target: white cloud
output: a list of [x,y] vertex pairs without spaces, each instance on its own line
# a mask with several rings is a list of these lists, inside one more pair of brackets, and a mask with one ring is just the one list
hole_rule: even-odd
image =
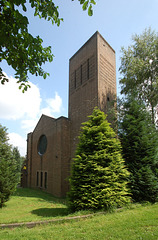
[[59,96],[57,92],[56,91],[55,96],[56,97],[47,99],[44,102],[46,103],[46,107],[40,109],[36,115],[36,117],[32,118],[23,119],[21,122],[22,124],[22,128],[27,130],[27,132],[29,132],[33,131],[33,130],[38,122],[38,121],[42,114],[44,114],[48,116],[54,117],[54,113],[60,113],[61,111],[62,104],[62,100],[60,96]]
[[61,111],[62,105],[62,98],[57,94],[59,93],[55,92],[55,97],[53,98],[49,98],[45,100],[46,106],[47,107],[45,107],[40,110],[40,115],[44,114],[48,116],[54,117],[54,113],[58,113],[58,115]]
[[13,132],[11,133],[9,133],[9,143],[15,147],[18,147],[18,149],[20,153],[21,156],[25,156],[26,154],[26,144],[27,146],[26,141],[26,139],[25,139],[18,134]]
[[57,92],[55,92],[55,97],[46,99],[42,103],[46,106],[43,108],[41,108],[42,98],[41,100],[40,92],[39,88],[37,86],[30,82],[29,83],[31,87],[24,93],[22,93],[22,91],[18,89],[18,84],[16,83],[16,79],[12,77],[9,77],[6,75],[9,79],[9,83],[4,84],[6,85],[1,85],[0,90],[0,118],[3,119],[12,120],[16,120],[21,119],[23,126],[23,128],[29,128],[33,127],[35,122],[39,119],[40,115],[44,114],[46,115],[53,116],[54,113],[60,113],[61,111],[62,104],[62,100],[60,96],[59,96]]
[[57,112],[55,113],[60,113],[62,104],[62,100],[60,96],[59,96],[57,92],[55,92],[55,98],[50,98],[46,100],[46,101],[51,112],[53,113]]
[[[40,89],[34,84],[29,82],[31,87],[24,93],[20,90],[18,88],[17,80],[12,77],[8,77],[10,82],[0,86],[0,119],[14,121],[14,126],[17,124],[19,134],[21,130],[22,135],[26,134],[33,131],[41,116],[43,114],[53,117],[54,114],[56,113],[60,114],[62,105],[62,100],[56,91],[54,98],[50,98],[42,100],[40,93]],[[16,133],[16,129],[11,133],[9,135],[11,144],[16,147],[17,146],[22,156],[25,156],[26,152],[26,145],[27,147],[26,139],[23,139],[20,135]],[[44,107],[41,107],[41,103],[42,105]],[[20,125],[19,123],[20,120]]]
[[22,91],[18,89],[18,85],[13,77],[9,77],[9,83],[4,84],[6,85],[1,85],[0,90],[0,110],[1,108],[0,114],[0,118],[5,119],[10,119],[15,120],[23,118],[24,116],[27,117],[32,118],[36,117],[40,110],[40,106],[41,102],[40,92],[37,86],[31,83],[28,83],[32,86],[29,90],[24,93],[22,93]]
[[31,119],[25,119],[21,121],[21,128],[26,130],[28,133],[33,131],[33,130],[37,124],[37,123],[39,119],[40,118],[35,117],[37,118]]
[[49,107],[44,107],[46,108],[42,108],[41,111],[41,116],[42,114],[53,117],[52,115],[51,108]]

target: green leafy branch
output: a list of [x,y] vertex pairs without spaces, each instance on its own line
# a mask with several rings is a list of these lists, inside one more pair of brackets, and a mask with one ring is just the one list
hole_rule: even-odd
[[[46,62],[52,62],[54,57],[51,51],[51,46],[45,47],[42,46],[43,40],[39,36],[33,37],[28,31],[28,18],[19,11],[20,5],[25,13],[27,10],[26,4],[27,0],[0,0],[0,62],[6,60],[8,64],[15,70],[15,78],[18,78],[17,83],[21,83],[19,87],[24,92],[30,87],[28,83],[28,73],[37,76],[41,76],[45,79],[50,74],[43,70],[42,65]],[[52,0],[29,0],[30,5],[34,10],[34,16],[37,16],[51,22],[53,24],[60,26],[60,22],[64,19],[59,17],[59,7],[55,5]],[[88,9],[88,13],[90,16],[93,14],[92,9],[92,4],[96,4],[94,0],[85,1],[81,0],[77,0],[82,4],[83,11]],[[3,74],[2,68],[0,68],[0,82],[3,84],[8,81],[7,77]]]

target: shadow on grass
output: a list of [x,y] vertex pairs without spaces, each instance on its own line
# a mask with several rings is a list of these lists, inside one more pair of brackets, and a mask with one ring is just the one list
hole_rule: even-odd
[[57,217],[66,216],[70,213],[69,212],[67,208],[38,208],[40,209],[36,209],[31,212],[33,214],[38,215],[36,216],[47,217]]
[[59,203],[66,204],[66,198],[59,198],[52,195],[39,189],[22,188],[17,188],[16,192],[12,195],[20,197],[25,197],[38,198],[38,200],[42,202],[43,201],[51,202],[55,203]]

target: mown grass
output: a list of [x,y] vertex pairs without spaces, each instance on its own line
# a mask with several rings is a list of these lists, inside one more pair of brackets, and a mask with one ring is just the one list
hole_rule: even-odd
[[66,204],[66,199],[57,198],[52,196],[52,195],[42,191],[33,189],[25,188],[18,188],[14,195],[11,198],[0,211],[0,224],[7,223],[33,222],[36,221],[48,220],[54,218],[63,218],[69,216],[73,216],[90,213],[90,211],[79,212],[72,214],[69,211]]
[[11,198],[1,210],[0,208],[0,223],[30,222],[53,218],[61,216],[67,216],[68,214],[68,210],[66,204],[65,199],[60,199],[56,198],[49,194],[38,190],[18,188],[14,195]]
[[[90,218],[74,220],[65,221],[61,223],[57,222],[52,224],[37,226],[31,229],[27,229],[26,227],[22,227],[13,229],[0,229],[0,239],[3,240],[7,239],[26,240],[26,239],[33,240],[51,240],[49,239],[58,240],[62,239],[67,240],[72,239],[79,240],[84,239],[89,240],[93,239],[97,240],[135,240],[139,239],[148,240],[158,240],[158,204],[151,205],[132,205],[130,209],[124,209],[111,213],[101,215],[97,215]],[[14,197],[8,202],[6,207],[0,210],[1,214],[0,217],[2,223],[6,222],[11,222],[4,215],[9,212],[11,212],[6,215],[10,216],[14,215],[14,219],[25,219],[34,219],[35,216],[39,218],[37,220],[47,219],[57,217],[66,217],[69,213],[66,207],[64,199],[60,200],[52,197],[51,195],[32,190],[26,189],[24,190],[20,189]],[[50,209],[51,207],[55,209],[50,214],[45,212],[40,213],[40,209]],[[18,217],[21,208],[20,205],[23,205],[23,215]],[[13,206],[16,206],[15,199],[19,202],[17,206],[12,213]],[[23,196],[17,196],[23,193]],[[1,219],[3,216],[5,221]]]

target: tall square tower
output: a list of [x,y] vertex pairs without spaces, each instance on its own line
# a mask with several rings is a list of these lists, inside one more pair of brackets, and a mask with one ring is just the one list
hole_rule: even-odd
[[71,140],[70,147],[71,145],[71,158],[74,157],[76,146],[78,142],[78,138],[81,125],[81,123],[86,121],[88,116],[92,114],[93,109],[97,106],[103,111],[107,114],[108,106],[114,99],[116,95],[116,75],[115,52],[113,49],[100,34],[101,33],[97,32],[70,58],[69,63],[69,117],[71,124],[70,138]]

